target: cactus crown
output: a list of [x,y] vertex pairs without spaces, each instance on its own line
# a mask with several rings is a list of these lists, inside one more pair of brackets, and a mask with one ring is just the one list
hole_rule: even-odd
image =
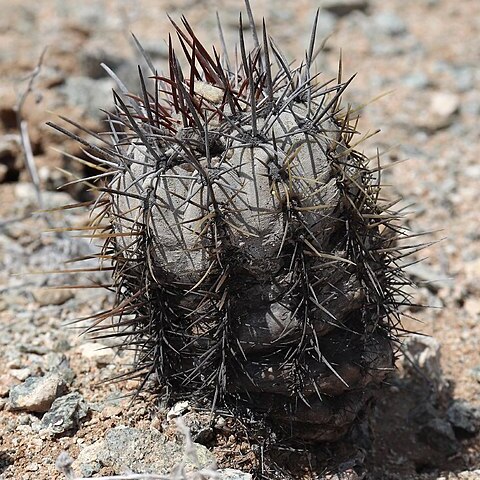
[[154,378],[167,399],[207,399],[211,407],[243,403],[282,419],[326,426],[312,435],[313,439],[332,439],[345,430],[365,401],[370,386],[380,382],[393,365],[396,338],[400,328],[399,305],[408,301],[401,288],[407,282],[397,262],[409,251],[397,247],[398,238],[407,236],[390,204],[380,201],[381,168],[355,149],[358,118],[352,110],[341,105],[341,96],[352,80],[342,81],[340,64],[338,80],[323,83],[313,70],[318,11],[304,62],[292,68],[264,27],[259,36],[247,1],[254,49],[247,51],[241,16],[239,30],[239,51],[232,61],[226,51],[209,53],[184,17],[180,26],[172,20],[187,66],[185,70],[169,39],[168,75],[160,75],[145,54],[151,74],[147,80],[139,66],[140,95],[131,95],[116,77],[120,91],[114,92],[115,112],[106,114],[110,130],[108,136],[91,133],[96,141],[87,141],[57,125],[51,125],[86,146],[100,173],[86,180],[95,183],[99,194],[92,203],[92,237],[103,239],[99,269],[110,263],[115,301],[111,309],[97,314],[88,331],[98,337],[116,337],[124,349],[136,349],[136,363],[129,376],[142,379],[141,388]]

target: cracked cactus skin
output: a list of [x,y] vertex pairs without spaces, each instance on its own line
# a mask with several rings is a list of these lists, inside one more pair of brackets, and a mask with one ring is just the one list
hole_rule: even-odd
[[[120,348],[135,348],[137,361],[131,375],[143,377],[142,386],[153,384],[167,402],[188,399],[219,408],[249,409],[286,428],[294,438],[309,441],[333,441],[346,433],[372,394],[394,365],[396,334],[399,323],[398,304],[407,302],[401,290],[406,281],[397,263],[403,255],[395,247],[398,237],[408,236],[395,221],[395,211],[379,200],[381,169],[352,148],[357,119],[339,101],[349,82],[323,83],[310,73],[313,61],[315,26],[304,63],[292,69],[264,29],[261,44],[253,27],[253,49],[249,52],[240,26],[240,56],[233,62],[208,53],[185,19],[182,28],[174,23],[188,63],[184,72],[170,43],[169,76],[160,76],[151,64],[150,86],[140,70],[140,94],[127,96],[122,84],[114,95],[117,112],[110,114],[111,136],[106,145],[91,145],[102,172],[98,178],[99,197],[93,203],[92,226],[108,223],[103,232],[102,262],[111,262],[116,299],[110,311],[99,313],[90,332],[120,339]],[[102,323],[109,316],[114,325]]]

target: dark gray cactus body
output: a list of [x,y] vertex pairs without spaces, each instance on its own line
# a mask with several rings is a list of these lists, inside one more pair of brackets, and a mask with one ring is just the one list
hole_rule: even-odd
[[[111,115],[112,135],[106,146],[95,147],[112,173],[95,204],[109,224],[103,255],[112,261],[117,300],[109,314],[115,318],[113,336],[123,338],[123,347],[137,349],[136,372],[146,380],[154,378],[168,399],[205,399],[216,408],[222,405],[248,406],[284,424],[297,427],[298,436],[310,440],[334,440],[346,432],[370,394],[392,368],[402,272],[396,265],[395,237],[404,233],[394,222],[395,215],[379,203],[379,168],[370,169],[368,159],[351,148],[356,121],[340,103],[340,97],[349,82],[323,85],[309,73],[313,56],[313,41],[301,66],[292,70],[265,32],[262,43],[247,54],[241,28],[239,68],[208,54],[184,20],[184,30],[175,25],[190,67],[184,74],[171,46],[168,77],[160,77],[152,68],[153,92],[147,92],[143,75],[140,97],[115,94],[117,113]],[[102,333],[106,327],[99,323],[91,329]]]

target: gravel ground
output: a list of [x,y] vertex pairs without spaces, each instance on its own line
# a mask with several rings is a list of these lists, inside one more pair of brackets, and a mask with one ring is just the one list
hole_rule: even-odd
[[[34,213],[40,207],[20,150],[14,109],[44,48],[48,47],[33,89],[20,112],[27,123],[42,189],[43,208],[54,208],[88,198],[89,193],[77,186],[60,193],[55,188],[70,179],[64,169],[76,174],[88,175],[58,150],[82,156],[78,146],[56,134],[44,124],[61,114],[101,131],[101,109],[111,106],[111,81],[98,64],[105,61],[131,88],[135,88],[137,56],[128,32],[134,32],[158,65],[164,65],[168,50],[163,40],[172,29],[165,14],[186,15],[205,43],[215,40],[215,10],[220,13],[228,43],[234,44],[241,1],[90,0],[85,2],[0,0],[0,73],[3,80],[0,87],[0,479],[63,479],[54,462],[62,451],[79,460],[77,474],[110,474],[121,468],[111,459],[86,458],[86,447],[102,441],[99,451],[109,451],[112,458],[126,428],[142,442],[163,443],[172,449],[157,454],[166,461],[154,468],[167,471],[182,455],[182,441],[174,426],[145,394],[129,409],[124,394],[133,392],[136,382],[100,383],[114,374],[124,373],[129,359],[119,357],[106,341],[102,350],[66,323],[109,305],[109,295],[102,289],[48,289],[51,285],[81,284],[91,279],[86,273],[58,277],[34,272],[61,269],[65,260],[93,251],[86,239],[69,237],[63,233],[40,233],[54,226],[80,226],[87,222],[86,211],[70,210],[43,215]],[[476,0],[327,0],[320,15],[319,36],[329,38],[317,62],[326,80],[335,76],[341,49],[345,76],[358,73],[345,98],[355,106],[367,105],[363,110],[360,127],[363,132],[382,130],[362,145],[367,156],[382,152],[387,197],[399,197],[408,215],[405,221],[414,232],[430,232],[420,240],[430,243],[417,256],[426,260],[409,269],[420,288],[413,293],[418,303],[433,307],[409,309],[404,328],[432,336],[408,338],[397,376],[391,378],[363,426],[371,432],[348,445],[289,452],[290,462],[297,464],[295,478],[439,479],[480,478],[480,446],[477,434],[480,417],[480,219],[476,205],[480,184],[480,165],[478,158],[480,99],[480,2]],[[253,3],[257,20],[265,16],[270,32],[291,58],[302,59],[317,1],[282,2],[271,0]],[[200,426],[202,414],[187,412],[186,419],[195,441],[204,445],[204,466],[215,457],[219,466],[256,473],[254,449],[226,418],[206,437]],[[344,476],[321,477],[328,466]],[[317,477],[301,472],[309,462]],[[162,442],[140,435],[161,435]],[[266,477],[275,478],[267,468]]]

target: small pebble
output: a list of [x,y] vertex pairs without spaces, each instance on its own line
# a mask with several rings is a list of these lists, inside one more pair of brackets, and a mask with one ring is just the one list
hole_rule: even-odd
[[57,289],[39,288],[33,290],[32,293],[35,300],[41,306],[57,305],[61,305],[72,298],[74,294],[70,291],[65,289]]
[[46,412],[50,407],[55,399],[62,394],[65,389],[65,384],[62,378],[56,374],[48,374],[43,377],[29,377],[22,383],[10,389],[9,396],[9,405],[12,410],[23,410],[33,412]]
[[29,463],[25,468],[25,470],[31,472],[35,472],[39,470],[39,465],[36,463]]
[[103,344],[95,342],[88,342],[78,346],[76,350],[80,352],[83,357],[87,359],[92,360],[99,366],[104,365],[110,364],[114,359],[115,355],[115,351],[111,348]]
[[473,435],[478,431],[480,422],[480,409],[476,408],[465,401],[459,400],[454,400],[454,401],[447,411],[447,418],[453,427],[455,429],[468,434]]
[[393,37],[401,35],[407,33],[407,26],[404,20],[392,11],[386,11],[377,14],[374,16],[373,21],[374,26],[382,33]]
[[69,394],[58,398],[53,403],[49,411],[42,418],[40,427],[54,434],[59,434],[77,427],[80,420],[81,420],[88,414],[88,408],[82,396],[77,392],[73,392]]
[[24,381],[25,380],[30,376],[32,372],[29,368],[21,368],[17,369],[13,369],[9,370],[9,375],[20,381]]
[[167,419],[170,420],[179,417],[185,413],[189,408],[189,403],[188,401],[184,401],[182,402],[178,402],[171,408],[167,414]]
[[246,473],[236,469],[227,468],[225,469],[221,469],[217,470],[217,473],[220,474],[220,480],[252,480],[252,475],[248,473]]
[[449,456],[457,453],[460,447],[456,438],[452,427],[449,422],[444,421],[440,418],[434,418],[423,425],[418,432],[418,439],[422,442],[428,445],[433,449],[445,456]]
[[365,12],[369,7],[371,3],[367,0],[324,0],[322,3],[322,8],[326,11],[331,13],[339,17],[347,15],[354,11],[361,11]]

